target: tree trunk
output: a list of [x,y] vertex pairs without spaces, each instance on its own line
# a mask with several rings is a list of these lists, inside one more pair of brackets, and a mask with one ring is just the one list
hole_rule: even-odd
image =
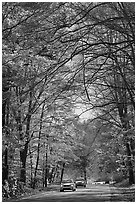
[[6,94],[9,90],[10,89],[6,86],[5,86],[3,87],[2,88],[2,93],[3,91],[2,98],[2,126],[3,128],[6,124],[6,114],[8,114],[6,110],[7,104],[9,100],[10,99],[5,99],[7,98],[3,95]]
[[135,183],[135,181],[133,167],[131,159],[131,152],[129,143],[126,143],[127,156],[128,164],[129,179],[129,183],[130,185]]
[[4,184],[4,180],[8,180],[8,149],[6,146],[4,153],[4,164],[2,166],[2,181]]
[[44,155],[43,158],[43,180],[42,178],[43,182],[43,188],[45,184],[45,178],[44,180],[45,173],[44,169],[45,170],[44,166],[45,162],[44,159]]
[[[32,114],[31,110],[32,106],[32,95],[33,97],[31,90],[30,93],[30,97],[28,111],[26,125],[26,131],[25,136],[27,141],[26,141],[24,149],[21,150],[20,153],[21,169],[20,175],[21,177],[20,176],[21,181],[25,183],[26,181],[26,164],[27,154],[29,141],[29,137],[30,123]],[[20,140],[21,138],[21,142],[23,138],[24,139],[23,137],[22,139],[22,134]],[[21,121],[21,114],[20,116],[20,123]]]
[[31,151],[29,146],[30,161],[31,173],[30,171],[31,180],[30,178],[31,182],[30,185],[31,183],[31,187],[33,187],[33,182],[34,184],[33,177],[33,161]]
[[2,127],[6,126],[5,125],[5,121],[6,109],[6,102],[3,102],[2,105]]
[[47,147],[46,148],[46,160],[45,173],[45,187],[47,187],[47,183],[48,173],[48,165],[47,164],[48,160],[48,156]]
[[37,172],[39,161],[40,145],[41,134],[42,126],[43,112],[44,114],[45,101],[42,107],[42,110],[40,120],[40,127],[39,132],[38,143],[37,154],[36,167],[35,165],[34,179],[33,188],[35,188],[35,182],[37,174]]
[[87,180],[86,169],[85,167],[83,171],[84,173],[84,178],[86,182]]
[[53,182],[54,182],[57,171],[57,166],[56,166],[53,174],[52,181]]
[[[3,99],[2,104],[2,127],[4,128],[4,132],[5,132],[7,139],[9,135],[9,130],[10,129],[6,128],[9,127],[9,99],[5,99],[2,95]],[[6,145],[4,153],[4,162],[2,166],[2,182],[4,182],[4,180],[8,180],[9,173],[8,158],[8,148]],[[10,89],[5,87],[4,87],[3,89],[3,93],[5,93]],[[8,126],[6,127],[4,126]]]
[[[120,78],[116,69],[115,68],[115,73],[114,77],[115,81],[115,84],[117,84],[118,89],[115,89],[115,94],[117,107],[118,109],[119,115],[123,129],[124,131],[128,131],[130,129],[130,125],[128,121],[127,122],[128,116],[128,105],[127,88],[125,83],[125,79],[124,77],[124,81],[122,77],[121,81],[120,82]],[[129,176],[129,184],[135,183],[134,182],[134,172],[131,158],[132,154],[130,147],[130,141],[128,137],[128,133],[123,135],[124,140],[124,144],[126,148],[127,160],[127,168]],[[120,69],[120,67],[118,64],[118,69],[120,72],[123,78],[124,76],[125,78],[125,73],[122,73]],[[123,87],[123,89],[121,88],[119,87]],[[133,106],[134,108],[134,105]]]
[[55,167],[53,167],[50,173],[49,179],[49,183],[52,183],[53,181],[54,174],[55,170]]
[[25,145],[24,149],[20,150],[20,156],[21,166],[20,177],[20,181],[24,182],[25,184],[26,180],[26,162],[28,147],[28,142],[29,144],[28,140]]
[[61,172],[61,177],[60,184],[62,182],[63,178],[64,170],[65,166],[65,162],[64,161],[63,166]]
[[38,143],[37,156],[36,165],[34,175],[33,188],[34,189],[35,188],[35,184],[37,173],[38,166],[39,160],[39,155],[40,147],[40,143]]

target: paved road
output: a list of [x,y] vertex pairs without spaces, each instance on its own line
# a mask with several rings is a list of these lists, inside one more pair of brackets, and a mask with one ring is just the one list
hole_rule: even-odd
[[109,185],[89,185],[91,186],[87,186],[87,188],[76,188],[78,189],[74,192],[68,191],[63,192],[55,191],[46,192],[42,193],[32,196],[20,199],[16,202],[101,202],[124,201],[133,201],[129,198],[129,194],[132,198],[134,196],[131,196],[131,192],[124,192],[119,190],[114,187],[110,187]]

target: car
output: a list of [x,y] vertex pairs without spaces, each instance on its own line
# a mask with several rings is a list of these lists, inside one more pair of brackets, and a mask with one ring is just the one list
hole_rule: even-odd
[[75,180],[76,188],[79,186],[83,186],[86,187],[86,180],[83,178],[78,178]]
[[63,192],[65,190],[70,190],[75,191],[76,189],[76,187],[74,181],[71,179],[66,179],[62,181],[60,187],[60,192]]

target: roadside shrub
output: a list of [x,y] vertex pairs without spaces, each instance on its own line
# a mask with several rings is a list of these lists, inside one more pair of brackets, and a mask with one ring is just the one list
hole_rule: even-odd
[[121,174],[123,173],[117,173],[119,174],[115,174],[113,177],[113,180],[117,182],[115,183],[118,183],[125,179],[125,175]]
[[2,195],[3,199],[5,199],[17,197],[20,195],[24,193],[24,183],[20,182],[17,178],[9,178],[9,179],[4,181],[2,187]]

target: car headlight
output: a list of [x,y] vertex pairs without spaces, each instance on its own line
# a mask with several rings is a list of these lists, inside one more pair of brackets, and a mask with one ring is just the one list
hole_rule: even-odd
[[73,185],[75,184],[71,184],[71,187],[75,186]]
[[63,187],[63,184],[61,184],[61,187]]

